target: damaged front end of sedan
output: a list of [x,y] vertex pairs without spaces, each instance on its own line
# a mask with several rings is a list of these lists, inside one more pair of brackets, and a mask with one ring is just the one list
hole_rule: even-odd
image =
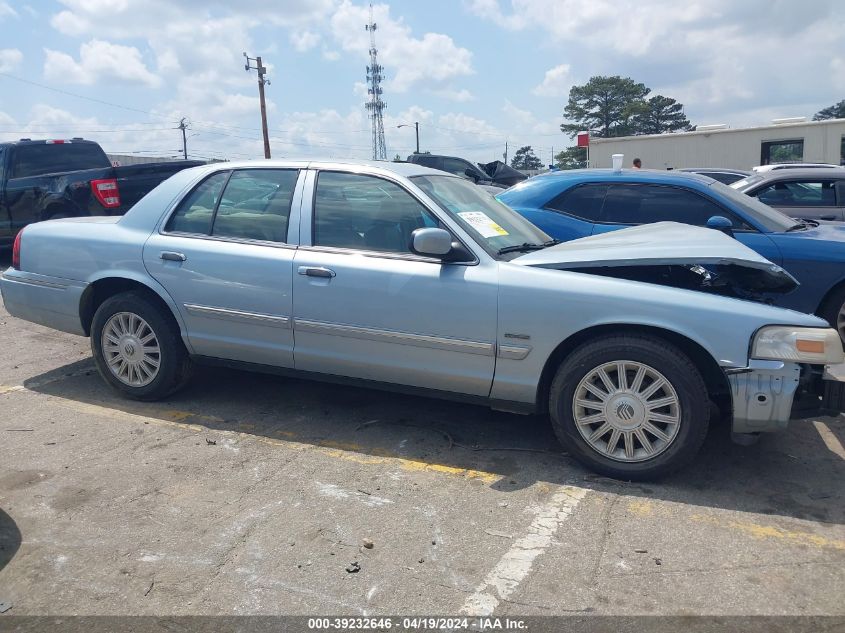
[[[771,304],[776,296],[794,291],[800,284],[790,273],[734,239],[716,230],[669,222],[662,222],[612,232],[560,244],[516,258],[513,263],[641,282]],[[823,365],[756,362],[754,373],[749,368],[726,371],[732,387],[735,419],[744,419],[747,424],[733,427],[748,439],[756,434],[756,423],[760,430],[776,430],[769,422],[776,417],[787,419],[790,414],[775,413],[776,402],[791,407],[793,419],[839,412],[845,402],[845,383],[825,379]],[[771,397],[785,389],[791,390],[791,398]]]
[[557,269],[655,284],[761,302],[772,303],[771,295],[789,293],[799,286],[796,279],[782,268],[735,240],[718,231],[671,222],[661,222],[583,238],[524,255],[512,261],[517,264]]

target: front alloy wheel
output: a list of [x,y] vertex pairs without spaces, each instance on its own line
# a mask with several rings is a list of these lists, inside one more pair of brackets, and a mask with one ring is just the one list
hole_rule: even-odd
[[709,396],[699,368],[681,349],[663,339],[645,334],[625,334],[601,337],[584,343],[569,354],[560,365],[550,387],[549,411],[554,431],[560,441],[574,457],[595,471],[618,479],[637,480],[658,478],[690,462],[701,446],[707,431],[710,412]]
[[674,387],[659,371],[646,364],[627,360],[600,365],[589,371],[576,387],[573,405],[573,414],[577,428],[582,437],[594,450],[608,458],[624,462],[638,462],[653,458],[667,449],[677,437],[681,418],[680,402]]

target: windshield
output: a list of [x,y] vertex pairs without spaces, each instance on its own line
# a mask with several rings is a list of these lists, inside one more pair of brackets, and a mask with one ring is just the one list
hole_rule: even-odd
[[737,190],[741,190],[747,187],[747,186],[763,180],[762,176],[755,174],[753,174],[740,180],[733,182],[729,186]]
[[740,208],[758,225],[766,232],[782,232],[802,224],[783,213],[761,202],[755,198],[741,193],[731,186],[715,181],[710,186],[716,194],[726,198]]
[[508,260],[523,254],[527,251],[499,253],[502,249],[532,245],[538,248],[550,242],[551,238],[480,187],[464,179],[445,176],[415,176],[410,179],[446,212],[492,256],[498,259]]

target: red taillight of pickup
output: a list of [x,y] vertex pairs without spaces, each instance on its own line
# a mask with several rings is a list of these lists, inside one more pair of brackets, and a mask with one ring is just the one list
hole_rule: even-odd
[[111,209],[119,207],[121,205],[119,191],[116,179],[100,179],[90,181],[91,190],[98,202],[106,209]]
[[20,259],[21,241],[21,237],[23,233],[23,229],[17,233],[13,243],[11,265],[13,269],[20,270]]

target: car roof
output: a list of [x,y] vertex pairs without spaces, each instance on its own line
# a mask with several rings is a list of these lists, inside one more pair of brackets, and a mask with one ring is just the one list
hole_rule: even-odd
[[532,199],[536,196],[555,195],[571,186],[589,183],[611,183],[615,181],[621,183],[647,183],[665,185],[689,185],[700,188],[708,187],[717,181],[708,176],[690,172],[681,172],[673,170],[624,169],[617,171],[610,169],[579,169],[575,170],[563,170],[543,173],[518,183],[497,196],[500,199],[509,204]]
[[53,138],[47,139],[39,139],[23,138],[16,140],[6,141],[0,142],[0,146],[34,145],[55,144],[59,145],[66,144],[71,144],[78,145],[83,144],[96,145],[98,144],[94,141],[77,137],[64,139]]
[[364,168],[370,173],[391,173],[406,177],[426,175],[447,176],[446,172],[407,162],[326,159],[322,160],[296,160],[260,159],[259,160],[237,161],[215,163],[199,168],[210,171],[233,169],[256,168],[280,168],[342,170],[349,169],[356,170]]
[[740,175],[749,175],[754,172],[745,170],[730,168],[706,167],[690,167],[686,168],[680,168],[674,171],[701,173],[709,173],[713,172],[718,173],[726,173]]
[[845,180],[845,169],[838,167],[830,167],[820,168],[797,168],[760,172],[753,173],[755,177],[754,184],[771,181],[780,180],[809,179],[834,179]]

